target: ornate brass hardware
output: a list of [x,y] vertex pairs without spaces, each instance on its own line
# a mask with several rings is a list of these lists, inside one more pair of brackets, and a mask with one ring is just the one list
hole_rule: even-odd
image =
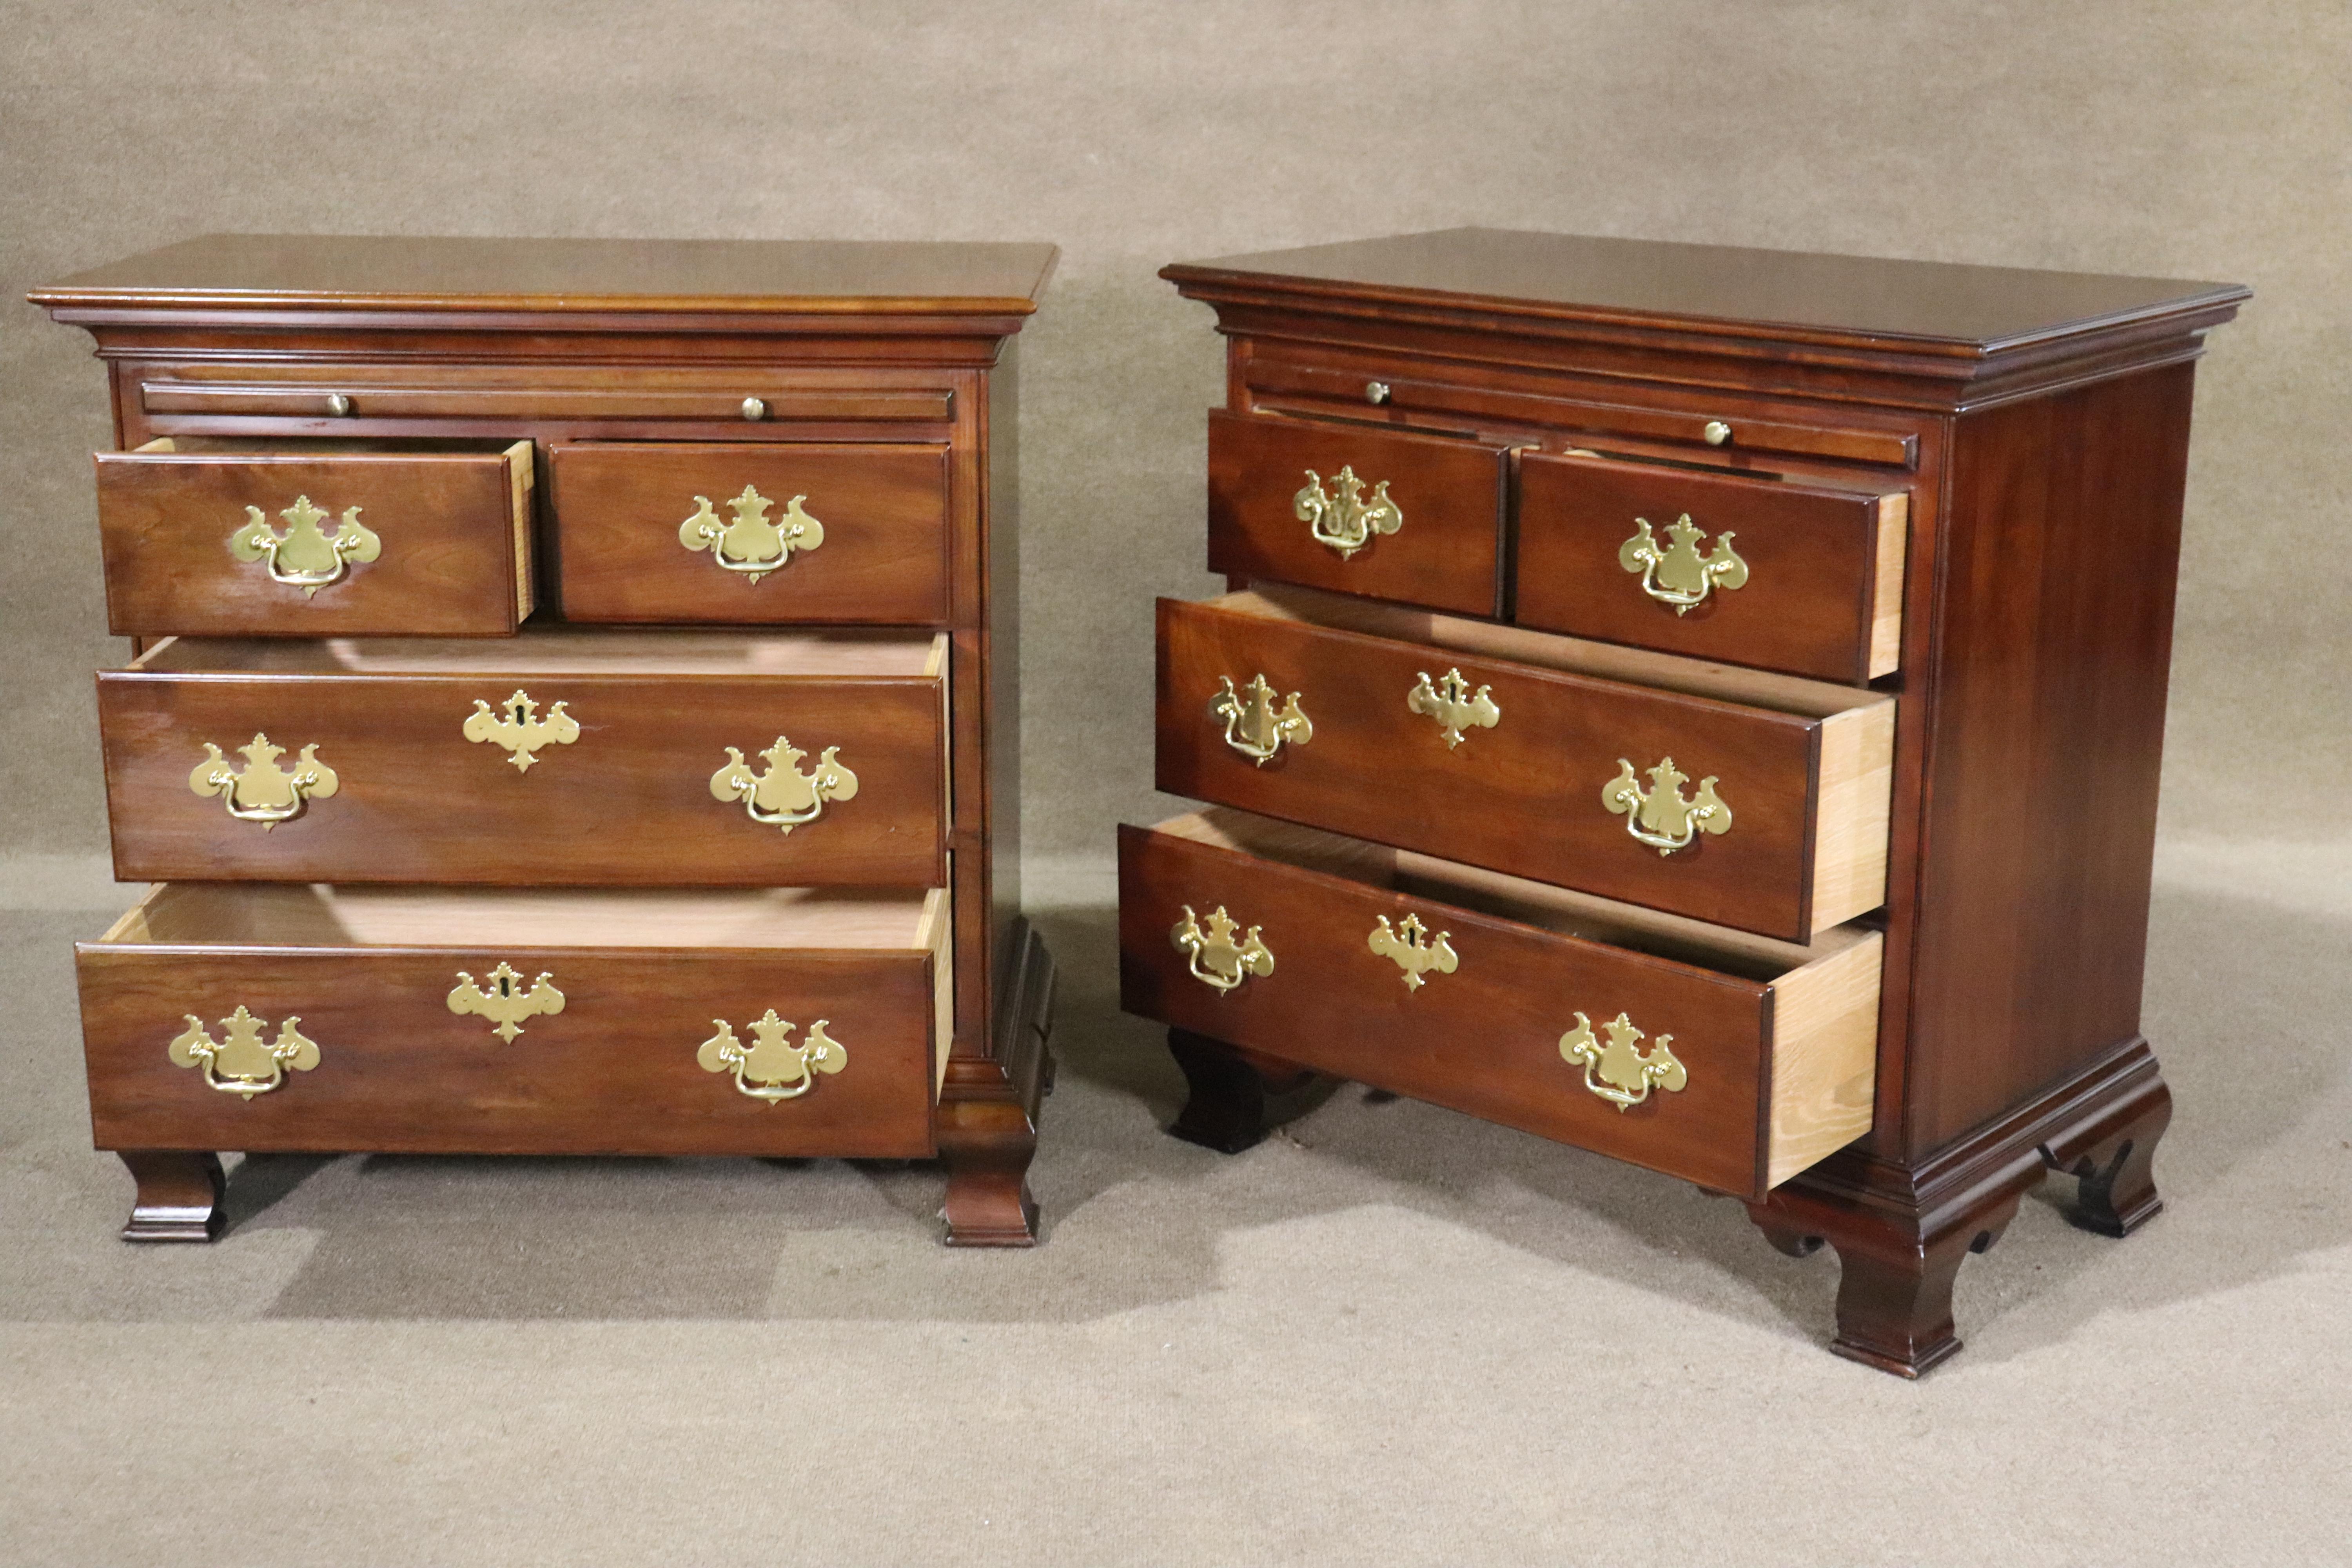
[[1608,1043],[1597,1039],[1586,1014],[1578,1011],[1576,1026],[1560,1037],[1559,1050],[1566,1062],[1583,1066],[1585,1087],[1592,1093],[1616,1105],[1621,1112],[1647,1100],[1653,1086],[1673,1093],[1682,1091],[1687,1080],[1686,1068],[1670,1052],[1671,1035],[1660,1035],[1646,1055],[1637,1047],[1644,1037],[1623,1012],[1601,1026]]
[[1389,384],[1376,380],[1367,382],[1364,391],[1367,401],[1376,405],[1385,404],[1390,400],[1392,389]]
[[1187,955],[1191,975],[1221,993],[1231,993],[1250,975],[1267,976],[1275,970],[1275,957],[1260,938],[1261,927],[1250,926],[1238,942],[1234,941],[1238,924],[1221,905],[1203,922],[1198,919],[1191,906],[1184,905],[1182,918],[1171,931],[1171,945]]
[[285,770],[275,761],[285,750],[270,742],[265,733],[257,733],[252,742],[238,749],[247,764],[241,773],[229,767],[218,745],[203,742],[205,756],[189,773],[189,787],[201,797],[221,796],[229,814],[239,820],[261,822],[266,831],[301,814],[308,800],[331,797],[340,787],[336,771],[316,759],[317,743],[302,746],[295,770]]
[[1681,787],[1687,778],[1668,756],[1646,772],[1653,786],[1644,792],[1636,781],[1635,769],[1629,760],[1621,758],[1621,772],[1601,791],[1601,801],[1610,811],[1625,816],[1628,834],[1640,843],[1657,848],[1662,858],[1689,846],[1699,832],[1720,836],[1732,826],[1732,810],[1716,793],[1717,775],[1703,777],[1695,796],[1685,798]]
[[769,521],[766,514],[774,503],[749,486],[728,504],[734,515],[731,523],[719,521],[708,497],[695,496],[698,510],[678,527],[680,544],[691,551],[710,550],[718,566],[745,575],[751,584],[786,564],[793,552],[814,551],[824,542],[824,524],[801,508],[806,495],[790,497],[782,523]]
[[495,710],[484,700],[475,699],[475,711],[464,720],[461,731],[467,742],[494,743],[509,749],[508,760],[520,772],[527,772],[538,759],[535,752],[546,744],[570,745],[581,733],[577,721],[568,714],[566,703],[561,700],[551,704],[544,719],[538,716],[538,703],[520,689]]
[[551,973],[541,972],[527,991],[521,986],[520,973],[503,961],[489,973],[488,987],[475,981],[469,972],[457,971],[459,984],[447,994],[446,1005],[452,1014],[478,1016],[495,1022],[494,1033],[509,1045],[521,1031],[520,1021],[534,1016],[557,1015],[565,1009],[565,996],[551,982]]
[[1369,498],[1362,495],[1362,481],[1345,465],[1331,479],[1332,490],[1327,491],[1318,472],[1305,469],[1308,482],[1294,497],[1294,515],[1309,524],[1313,539],[1337,551],[1344,561],[1367,544],[1374,535],[1394,535],[1404,521],[1400,508],[1388,497],[1388,480],[1378,481]]
[[725,747],[730,762],[710,777],[711,795],[723,803],[740,799],[752,821],[778,827],[787,836],[795,827],[817,820],[828,802],[845,802],[855,797],[859,787],[856,774],[837,760],[838,746],[828,746],[821,752],[815,772],[803,773],[796,764],[807,754],[781,734],[773,744],[758,754],[769,764],[765,772],[754,775],[739,749]]
[[741,417],[746,421],[758,422],[765,419],[768,410],[765,401],[756,396],[747,396],[742,401],[740,407]]
[[1732,427],[1726,422],[1719,420],[1710,420],[1703,426],[1702,436],[1706,444],[1717,447],[1724,446],[1732,437]]
[[810,1026],[801,1044],[792,1045],[787,1037],[797,1026],[780,1018],[772,1007],[748,1026],[755,1039],[749,1048],[742,1045],[728,1020],[713,1019],[718,1032],[699,1046],[696,1058],[705,1070],[715,1073],[731,1070],[740,1093],[772,1104],[804,1095],[815,1085],[815,1073],[838,1074],[846,1064],[845,1047],[825,1033],[828,1020],[819,1018]]
[[1417,914],[1408,913],[1393,930],[1386,916],[1376,916],[1377,925],[1368,937],[1368,946],[1374,954],[1390,958],[1403,971],[1403,980],[1409,991],[1416,991],[1425,984],[1428,973],[1451,974],[1457,970],[1458,959],[1447,931],[1439,931],[1433,940],[1423,941],[1427,933]]
[[1312,739],[1313,726],[1299,706],[1300,692],[1292,691],[1277,708],[1274,689],[1262,672],[1238,691],[1230,677],[1220,677],[1223,691],[1209,703],[1209,717],[1223,723],[1225,744],[1262,766],[1277,754],[1284,743],[1304,744]]
[[274,1041],[265,1042],[261,1035],[269,1026],[240,1005],[230,1016],[221,1020],[227,1037],[215,1043],[196,1014],[184,1015],[188,1027],[167,1045],[168,1059],[181,1068],[201,1068],[205,1084],[217,1090],[236,1093],[246,1100],[280,1087],[289,1069],[308,1072],[320,1063],[320,1046],[298,1031],[299,1016],[286,1017]]
[[1679,616],[1705,601],[1715,587],[1735,592],[1748,581],[1748,565],[1732,548],[1733,532],[1727,531],[1717,536],[1711,553],[1702,557],[1696,546],[1706,536],[1685,513],[1666,528],[1672,544],[1661,551],[1647,520],[1637,518],[1637,532],[1622,546],[1618,559],[1624,571],[1641,575],[1643,591],[1658,602],[1674,606]]
[[1458,668],[1451,668],[1434,685],[1426,672],[1418,672],[1418,682],[1407,695],[1408,710],[1432,718],[1442,729],[1449,750],[1459,747],[1465,728],[1494,728],[1499,721],[1499,709],[1490,697],[1491,686],[1481,684],[1473,693]]
[[271,581],[302,589],[306,597],[346,576],[350,563],[373,563],[382,552],[379,537],[359,522],[360,507],[346,508],[336,531],[331,537],[320,526],[331,515],[314,505],[306,495],[278,515],[289,525],[283,535],[272,529],[260,508],[247,506],[248,522],[228,538],[228,547],[235,558],[247,563],[264,562]]

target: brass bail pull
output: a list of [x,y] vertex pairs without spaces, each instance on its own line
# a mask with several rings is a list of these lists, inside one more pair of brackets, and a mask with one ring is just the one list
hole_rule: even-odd
[[718,1032],[699,1046],[696,1059],[707,1072],[730,1073],[740,1093],[769,1104],[799,1098],[814,1089],[817,1074],[836,1075],[846,1066],[845,1047],[827,1033],[829,1019],[816,1019],[797,1045],[788,1038],[798,1026],[781,1018],[772,1007],[747,1026],[754,1042],[744,1046],[730,1023],[721,1017],[712,1020]]
[[793,555],[816,550],[824,541],[824,524],[803,510],[805,493],[789,498],[783,519],[772,521],[767,515],[775,503],[748,484],[740,493],[727,503],[732,521],[721,521],[708,497],[694,496],[697,509],[677,529],[680,545],[692,552],[709,551],[717,565],[752,584],[788,563]]
[[1740,589],[1748,580],[1748,565],[1732,548],[1733,532],[1727,531],[1717,536],[1712,550],[1703,556],[1698,546],[1706,537],[1685,512],[1665,529],[1670,542],[1662,548],[1646,519],[1636,518],[1636,532],[1620,547],[1619,559],[1622,570],[1640,576],[1643,592],[1658,602],[1674,607],[1679,616],[1706,601],[1717,586],[1727,592]]
[[1184,905],[1181,918],[1171,931],[1171,944],[1187,956],[1189,971],[1192,977],[1222,994],[1229,994],[1252,976],[1265,977],[1274,973],[1275,956],[1262,940],[1260,927],[1251,925],[1244,933],[1221,904],[1204,921],[1195,915],[1192,906]]
[[1376,536],[1396,534],[1404,521],[1400,506],[1389,496],[1389,480],[1377,481],[1369,495],[1364,493],[1364,482],[1353,473],[1351,466],[1344,466],[1332,477],[1328,489],[1320,475],[1313,469],[1304,470],[1307,482],[1293,497],[1294,515],[1309,525],[1311,538],[1349,559]]
[[1220,677],[1222,690],[1209,704],[1209,717],[1223,726],[1224,743],[1259,766],[1273,759],[1286,743],[1304,744],[1312,739],[1313,726],[1300,706],[1300,693],[1294,691],[1278,703],[1275,690],[1262,672],[1238,690],[1230,677]]
[[359,521],[361,508],[347,507],[331,536],[321,526],[331,516],[304,495],[278,515],[288,526],[282,534],[271,527],[260,508],[247,506],[247,522],[226,542],[231,553],[241,562],[264,563],[268,575],[276,583],[302,589],[306,598],[345,577],[352,563],[371,563],[381,556],[381,539]]
[[1621,772],[1603,787],[1601,798],[1607,810],[1624,816],[1629,837],[1667,857],[1692,845],[1699,834],[1720,835],[1729,831],[1733,821],[1731,809],[1716,792],[1717,775],[1700,779],[1696,795],[1684,796],[1681,786],[1688,780],[1669,756],[1646,771],[1652,787],[1642,789],[1631,760],[1620,758]]
[[724,747],[730,761],[710,777],[709,791],[720,802],[741,801],[751,820],[764,826],[776,826],[787,837],[793,828],[817,820],[828,803],[850,801],[860,787],[856,774],[838,759],[838,746],[824,747],[813,772],[803,772],[797,765],[807,754],[782,735],[759,755],[768,765],[763,772],[753,773],[739,748]]
[[283,767],[278,763],[285,749],[271,742],[266,734],[258,731],[250,742],[237,750],[246,762],[242,771],[230,767],[217,743],[203,742],[205,756],[191,772],[188,782],[191,792],[201,797],[220,796],[229,815],[238,820],[258,822],[267,831],[302,814],[308,801],[333,796],[341,786],[338,773],[316,756],[318,743],[303,745],[293,769]]
[[1638,1048],[1645,1036],[1623,1012],[1600,1027],[1605,1042],[1595,1035],[1587,1015],[1575,1012],[1576,1026],[1562,1036],[1558,1045],[1564,1061],[1583,1067],[1584,1086],[1591,1093],[1615,1105],[1621,1113],[1647,1100],[1654,1087],[1670,1092],[1681,1092],[1687,1081],[1686,1067],[1670,1051],[1672,1035],[1659,1035],[1646,1054]]
[[286,1080],[289,1070],[307,1072],[320,1065],[320,1046],[298,1031],[299,1016],[286,1016],[273,1041],[263,1038],[270,1025],[240,1004],[229,1016],[219,1020],[225,1037],[215,1041],[197,1014],[184,1014],[185,1029],[167,1044],[167,1058],[181,1068],[199,1068],[205,1085],[218,1091],[238,1094],[247,1103],[257,1095],[277,1090]]

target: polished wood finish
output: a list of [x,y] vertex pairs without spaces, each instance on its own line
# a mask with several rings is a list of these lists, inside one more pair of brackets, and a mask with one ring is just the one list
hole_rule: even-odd
[[[1848,758],[1849,749],[1823,743],[1824,718],[1468,655],[1458,649],[1396,642],[1319,624],[1275,618],[1222,600],[1202,605],[1160,602],[1157,785],[1167,793],[1208,800],[1796,941],[1879,904],[1877,886],[1826,908],[1814,897],[1812,848],[1840,837],[1814,831],[1822,805],[1856,805],[1843,776],[1823,780],[1823,757]],[[1734,816],[1731,829],[1667,856],[1635,840],[1601,798],[1626,759],[1643,771],[1669,757],[1696,784],[1711,775]],[[1227,677],[1240,689],[1262,673],[1280,695],[1298,692],[1314,735],[1261,764],[1228,745],[1210,706]],[[1490,692],[1502,715],[1494,728],[1466,730],[1459,745],[1406,701],[1423,674],[1441,678],[1452,669]],[[1884,700],[1859,691],[1850,710],[1886,717]],[[1884,771],[1877,828],[1884,833]]]
[[[1769,1239],[1791,1248],[1824,1237],[1845,1259],[1838,1350],[1912,1376],[1956,1351],[1948,1296],[1959,1262],[1999,1235],[2021,1193],[2053,1170],[2083,1180],[2079,1223],[2121,1232],[2157,1211],[2150,1158],[2170,1101],[2138,1023],[2162,721],[2194,362],[2249,294],[2243,287],[1465,229],[1174,266],[1162,274],[1213,308],[1229,342],[1229,414],[1265,419],[1338,418],[1516,447],[1522,478],[1576,448],[1827,489],[1906,493],[1898,646],[1878,686],[1896,697],[1875,1109],[1869,1134],[1750,1205]],[[1386,404],[1351,403],[1368,378],[1390,384]]]
[[[1301,421],[1248,419],[1212,413],[1209,437],[1209,570],[1239,578],[1263,577],[1479,615],[1495,614],[1499,596],[1504,462],[1500,447]],[[1383,481],[1403,521],[1394,534],[1374,535],[1350,556],[1317,541],[1294,509],[1294,500],[1314,472],[1328,494],[1341,468],[1352,468],[1368,502]]]
[[[944,699],[929,637],[901,640],[902,674],[793,673],[797,639],[771,642],[770,674],[668,673],[625,643],[609,649],[573,635],[579,658],[533,658],[540,637],[419,649],[404,670],[268,668],[248,644],[170,645],[136,667],[99,676],[99,710],[117,876],[128,881],[229,878],[308,881],[669,885],[943,885]],[[290,766],[305,745],[339,775],[338,792],[274,826],[233,818],[221,799],[194,794],[188,776],[212,742],[241,770],[237,748],[265,731]],[[715,799],[709,784],[734,748],[755,775],[770,766],[760,754],[782,735],[805,753],[791,769],[813,773],[827,747],[858,777],[857,794],[790,832],[752,821],[740,801]],[[462,729],[479,700],[496,709],[520,689],[538,700],[542,720],[559,700],[582,730],[574,742],[541,746],[529,770],[516,769],[504,744],[467,740]],[[742,666],[761,664],[758,644],[745,644]]]
[[[942,823],[887,852],[952,899],[951,955],[940,993],[952,1042],[934,1120],[951,1188],[968,1194],[956,1153],[982,1128],[1000,1170],[1034,1142],[1041,1017],[1000,1006],[1002,988],[1035,969],[1048,977],[1020,994],[1051,999],[1051,959],[1020,922],[1015,336],[1035,308],[1056,257],[1048,245],[546,240],[215,236],[114,264],[37,291],[54,318],[89,329],[108,373],[118,448],[161,437],[441,446],[454,442],[735,447],[755,463],[788,447],[850,449],[891,496],[926,489],[930,516],[944,513],[943,566],[869,573],[860,615],[940,637],[932,723],[944,729]],[[539,626],[560,615],[560,528],[541,471],[533,517]],[[719,679],[700,657],[656,654],[632,631],[606,630],[648,676],[647,702],[672,673]],[[582,754],[593,731],[524,774],[477,757],[524,788]],[[908,450],[933,454],[919,484],[891,466]],[[594,852],[650,868],[659,848]],[[854,528],[826,546],[835,560],[856,560]],[[762,581],[752,596],[790,592],[790,575]],[[877,779],[856,763],[865,790],[845,810],[868,804]],[[681,512],[658,530],[677,555]],[[849,820],[833,813],[793,841]],[[697,633],[643,633],[675,643]]]
[[[1386,867],[1355,858],[1355,846],[1222,813],[1120,832],[1121,991],[1124,1008],[1265,1056],[1417,1097],[1754,1198],[1850,1141],[1868,1127],[1879,962],[1878,933],[1847,930],[1825,937],[1801,964],[1765,959],[1752,949],[1706,946],[1619,910],[1567,908],[1511,879],[1479,879],[1425,858]],[[1595,1027],[1622,1012],[1654,1042],[1670,1036],[1689,1082],[1623,1110],[1591,1091],[1559,1047],[1581,1013]],[[1188,907],[1202,918],[1218,907],[1261,934],[1276,967],[1223,993],[1195,978],[1170,935]],[[1409,988],[1402,968],[1367,945],[1381,918],[1398,927],[1410,914],[1430,933],[1446,932],[1459,966]],[[1245,1081],[1210,1093],[1248,1093]]]
[[[1892,672],[1899,658],[1902,566],[1908,495],[1784,482],[1601,458],[1526,453],[1519,463],[1514,620],[1528,626],[1856,684]],[[1668,529],[1684,517],[1705,532],[1696,547],[1704,558],[1727,538],[1749,572],[1738,590],[1712,589],[1699,605],[1677,607],[1645,594],[1641,575],[1622,569],[1619,552],[1647,521],[1659,551],[1669,549]]]
[[[227,930],[212,940],[154,942],[143,925],[77,948],[95,1139],[100,1148],[255,1151],[929,1156],[936,1065],[932,953],[919,917],[924,896],[911,893],[895,942],[809,942],[791,949],[661,945],[657,929],[624,946],[468,945],[446,940],[383,946],[341,940],[327,908],[307,941],[235,941],[238,911],[213,916]],[[740,1092],[730,1074],[704,1071],[695,1053],[722,1018],[751,1046],[750,1023],[771,1008],[800,1026],[796,1040],[820,1017],[848,1057],[845,1067],[797,1100],[770,1104]],[[222,1020],[241,1005],[275,1026],[292,1016],[320,1049],[319,1065],[252,1099],[209,1089],[197,1071],[173,1065],[163,1048],[194,1016],[219,1037]],[[562,1012],[527,1019],[513,1042],[501,1040],[489,1018],[453,1013],[446,1001],[462,971],[482,980],[502,962],[530,980],[544,972],[565,995]]]
[[[309,637],[386,635],[509,636],[533,607],[530,547],[532,464],[530,444],[473,451],[330,450],[247,443],[163,438],[132,451],[94,455],[110,630],[121,636],[228,635]],[[331,535],[349,508],[381,542],[377,560],[347,563],[342,579],[310,591],[271,580],[267,561],[241,562],[226,546],[247,524],[250,506],[281,536],[289,528],[279,514],[305,497],[329,516],[320,528]]]
[[211,1151],[123,1150],[117,1152],[134,1180],[135,1191],[132,1211],[121,1234],[126,1241],[208,1242],[218,1238],[226,1225],[226,1175],[217,1155]]
[[1005,1085],[995,1094],[972,1092],[977,1075],[968,1065],[950,1059],[947,1070],[963,1094],[942,1099],[936,1139],[949,1173],[943,1209],[949,1246],[1020,1247],[1034,1246],[1039,1237],[1039,1208],[1025,1177],[1035,1151],[1037,1110],[1054,1078],[1050,1031],[1056,984],[1055,967],[1042,940],[1026,919],[1015,918],[1003,946],[1003,964],[994,994],[1000,1009],[993,1037],[1004,1044]]
[[[779,624],[849,623],[925,625],[944,623],[949,612],[949,446],[738,443],[554,443],[548,453],[561,614],[573,622]],[[782,525],[790,501],[798,497],[824,530],[823,542],[757,579],[720,568],[709,550],[692,551],[680,544],[678,528],[707,498],[723,524],[734,519],[728,503],[749,486],[772,503],[767,521]]]
[[1168,1130],[1171,1136],[1228,1154],[1242,1152],[1260,1142],[1275,1127],[1318,1103],[1337,1080],[1236,1047],[1220,1039],[1173,1027],[1168,1033],[1169,1051],[1187,1080],[1187,1100]]

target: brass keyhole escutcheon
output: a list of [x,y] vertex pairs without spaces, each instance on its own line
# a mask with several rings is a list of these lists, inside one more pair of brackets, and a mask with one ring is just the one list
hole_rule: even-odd
[[1393,929],[1387,916],[1376,916],[1376,925],[1368,937],[1368,946],[1374,954],[1389,958],[1403,972],[1403,981],[1409,991],[1419,991],[1431,973],[1451,974],[1456,972],[1459,961],[1447,931],[1440,931],[1432,939],[1417,914],[1408,912]]
[[1418,672],[1417,684],[1407,693],[1408,710],[1432,719],[1440,727],[1449,751],[1457,748],[1465,739],[1464,731],[1470,728],[1492,729],[1499,722],[1500,709],[1491,697],[1491,686],[1480,684],[1474,692],[1457,667],[1433,684],[1427,672]]
[[544,718],[539,714],[537,702],[524,690],[519,689],[495,710],[484,700],[475,699],[475,711],[464,720],[461,732],[469,742],[492,743],[509,750],[508,761],[520,772],[526,772],[538,761],[537,751],[549,744],[570,745],[579,738],[581,728],[562,700],[552,703]]
[[493,1021],[495,1034],[509,1045],[521,1032],[523,1019],[562,1013],[567,998],[552,984],[551,973],[541,972],[527,990],[522,984],[520,973],[503,961],[487,976],[487,983],[477,982],[469,972],[457,971],[458,984],[446,997],[449,1012],[461,1016],[478,1016]]

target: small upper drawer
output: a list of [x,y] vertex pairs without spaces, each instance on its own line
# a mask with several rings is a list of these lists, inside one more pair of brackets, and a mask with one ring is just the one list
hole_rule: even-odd
[[550,444],[550,480],[562,613],[571,622],[791,624],[794,623],[938,624],[949,619],[949,453],[944,445],[603,442]]
[[1160,789],[1793,942],[1878,907],[1885,898],[1895,699],[1868,690],[1721,666],[1292,589],[1266,589],[1198,604],[1160,603],[1156,780]]
[[1212,411],[1209,427],[1209,569],[1230,576],[1282,581],[1482,616],[1497,614],[1505,448],[1494,444]]
[[530,611],[531,443],[457,445],[425,451],[394,443],[266,443],[183,437],[94,456],[110,627],[116,635],[382,636],[508,636]]
[[1580,1146],[1754,1199],[1869,1131],[1884,942],[1878,932],[1842,925],[1806,946],[1748,938],[1677,919],[1221,809],[1119,834],[1121,1000],[1126,1010],[1245,1047]]
[[1908,492],[1836,488],[1594,457],[1523,452],[1521,457],[1516,561],[1516,619],[1526,625],[1702,658],[1857,683],[1894,671],[1899,661]]

